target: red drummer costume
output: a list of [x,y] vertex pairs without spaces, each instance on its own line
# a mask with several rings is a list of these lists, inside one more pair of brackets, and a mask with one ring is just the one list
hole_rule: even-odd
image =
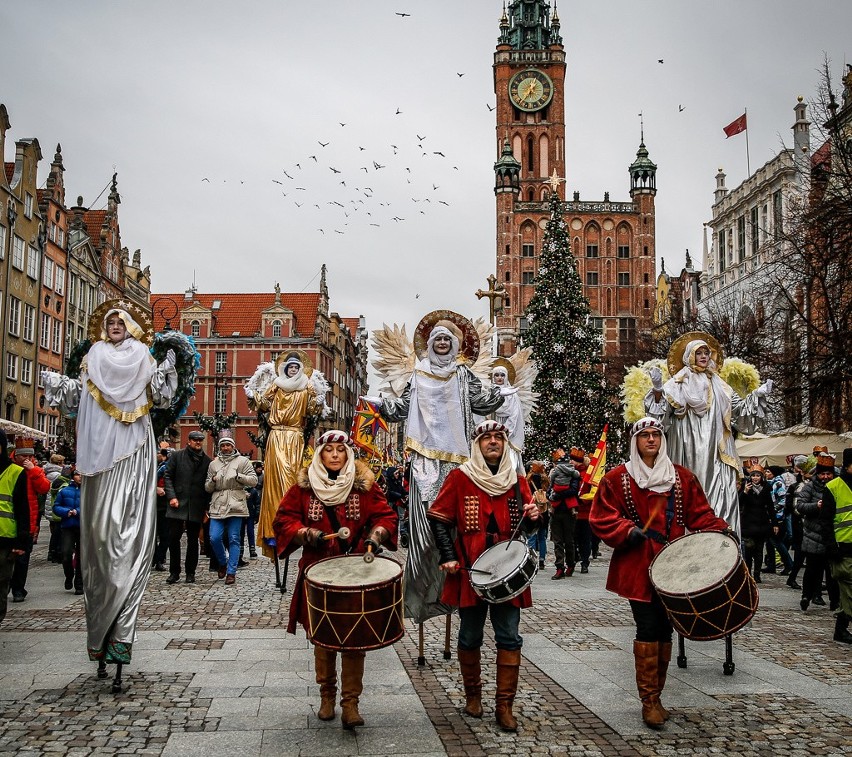
[[[368,543],[375,549],[380,545],[396,551],[397,514],[388,504],[369,467],[355,458],[348,435],[340,431],[328,431],[319,438],[311,465],[298,474],[297,483],[289,489],[280,503],[273,525],[279,557],[284,557],[303,547],[289,613],[288,632],[295,633],[297,621],[309,633],[307,606],[305,592],[305,571],[313,564],[326,557],[367,552]],[[343,726],[349,728],[365,723],[358,712],[358,700],[361,693],[365,651],[342,651],[341,700]],[[315,645],[316,680],[320,684],[321,704],[318,715],[321,720],[334,719],[337,688],[336,651]],[[322,540],[323,536],[345,527],[351,531],[348,539]]]
[[636,422],[632,428],[630,461],[613,469],[602,479],[590,513],[590,528],[614,551],[608,572],[607,589],[629,600],[637,628],[634,650],[637,685],[643,705],[642,714],[644,722],[651,728],[660,728],[669,715],[660,702],[671,654],[673,629],[663,606],[650,581],[649,565],[666,544],[690,531],[729,531],[727,523],[714,514],[694,473],[668,459],[662,423],[650,416]]
[[[441,599],[447,605],[458,607],[461,620],[457,651],[466,694],[465,714],[482,718],[481,691],[481,648],[486,615],[490,611],[497,649],[497,677],[496,720],[503,730],[515,731],[518,724],[511,710],[517,688],[522,642],[518,629],[521,608],[533,606],[529,586],[517,597],[501,604],[487,604],[474,592],[467,573],[458,570],[470,567],[488,547],[511,538],[521,520],[521,531],[535,531],[539,514],[525,478],[518,475],[509,450],[505,426],[494,421],[486,421],[475,427],[470,460],[450,473],[427,514],[432,526],[443,570],[448,573]],[[458,536],[454,542],[450,532],[455,526]]]

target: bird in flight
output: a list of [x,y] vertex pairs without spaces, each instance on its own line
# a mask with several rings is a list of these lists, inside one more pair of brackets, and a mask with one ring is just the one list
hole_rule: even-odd
[[662,59],[658,59],[658,63],[663,64],[664,62],[664,60]]
[[307,191],[306,188],[300,187],[296,187],[297,190],[303,191]]
[[380,224],[374,223],[370,223],[371,226],[378,227],[380,226]]
[[298,207],[302,207],[303,203],[299,203],[294,201],[295,205]]
[[341,171],[333,167],[329,166],[329,168],[333,173],[337,174],[341,173]]
[[433,190],[435,190],[439,189],[439,186],[434,184],[433,185]]
[[315,155],[313,155],[307,156],[312,159],[316,162],[317,162],[317,159]]
[[419,142],[421,142],[427,138],[424,136],[416,135]]
[[283,185],[283,183],[277,180],[272,180],[274,184],[275,183],[281,185]]
[[327,146],[330,143],[328,142],[324,143],[320,141],[318,141],[318,144],[323,147]]
[[438,201],[438,202],[447,206],[449,206],[449,203],[445,201],[441,200]]
[[342,234],[344,234],[344,232],[339,230],[334,229],[335,233]]
[[415,299],[419,299],[420,295],[419,293],[415,295]]
[[391,144],[390,146],[393,148],[394,152],[394,154],[397,154],[398,146]]
[[365,170],[363,171],[368,172],[368,168],[366,167],[361,167],[361,170]]
[[298,163],[296,163],[295,165],[300,171],[301,169],[301,165]]
[[458,73],[457,71],[457,76],[461,78],[462,77],[466,74],[462,73]]
[[292,179],[293,177],[289,175],[286,171],[283,171],[284,175],[288,177],[286,178]]
[[402,111],[398,108],[397,107],[395,114],[396,115],[398,115],[402,113]]
[[386,166],[378,164],[377,162],[373,161],[374,168],[377,170],[386,167]]
[[486,107],[488,108],[489,112],[491,112],[495,110],[496,106],[492,106],[488,103],[486,103]]
[[341,127],[345,127],[346,124],[342,122],[339,122],[339,124]]
[[396,12],[395,15],[396,15],[403,18],[406,17],[410,17],[411,14],[407,13],[400,12]]
[[362,151],[363,151],[367,148],[362,147],[364,146],[359,146],[359,150]]
[[325,233],[323,229],[322,228],[318,228],[320,229],[316,229],[320,232],[324,234]]
[[438,155],[442,157],[445,157],[444,153],[443,153],[439,151],[433,151],[433,154]]
[[685,108],[681,105],[679,105],[679,112],[683,112]]
[[210,183],[210,181],[209,179],[205,177],[204,179],[203,177],[201,181],[203,182],[207,181],[206,182]]

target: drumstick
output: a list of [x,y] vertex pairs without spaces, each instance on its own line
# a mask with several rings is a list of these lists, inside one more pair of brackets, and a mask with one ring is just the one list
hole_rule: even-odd
[[364,563],[371,563],[374,561],[375,557],[372,544],[366,544],[366,550],[363,556]]
[[322,540],[325,541],[330,541],[338,538],[341,539],[348,539],[351,533],[350,529],[346,527],[342,527],[336,532],[334,532],[323,535]]
[[490,571],[489,571],[468,567],[461,567],[457,568],[460,570],[492,576],[494,574]]
[[662,508],[658,505],[659,506],[653,507],[653,512],[651,516],[648,521],[641,530],[641,533],[644,534],[648,531],[651,522],[659,513]]

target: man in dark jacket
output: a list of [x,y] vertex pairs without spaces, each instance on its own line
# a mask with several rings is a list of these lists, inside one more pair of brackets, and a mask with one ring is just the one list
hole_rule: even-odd
[[829,563],[833,579],[837,582],[839,591],[838,598],[839,603],[833,639],[838,642],[852,645],[852,636],[848,629],[852,614],[852,447],[843,450],[841,475],[827,483],[820,511],[820,517],[832,526],[834,539],[828,546]]
[[0,624],[5,617],[7,610],[7,599],[14,562],[17,557],[24,555],[30,542],[30,511],[27,490],[27,480],[22,468],[11,461],[8,454],[6,433],[0,430],[0,496],[0,511],[5,516],[0,518]]
[[176,583],[180,577],[181,554],[180,542],[184,529],[187,534],[187,550],[185,564],[185,582],[194,583],[199,554],[199,535],[210,498],[204,487],[207,471],[212,459],[201,449],[205,436],[202,431],[193,431],[189,434],[187,447],[171,455],[166,465],[164,473],[164,486],[169,508],[166,515],[170,522],[170,574],[166,583]]
[[556,580],[572,576],[576,565],[575,535],[577,516],[577,509],[579,505],[580,471],[585,468],[585,453],[581,448],[573,447],[566,458],[564,449],[560,447],[553,455],[555,464],[550,474],[550,490],[548,497],[551,503],[551,515],[550,526],[556,564],[556,572],[550,579]]

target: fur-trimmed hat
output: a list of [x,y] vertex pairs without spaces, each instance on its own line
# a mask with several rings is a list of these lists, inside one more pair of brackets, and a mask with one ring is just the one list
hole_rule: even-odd
[[570,451],[569,456],[572,462],[584,463],[585,459],[585,451],[580,448],[572,446]]
[[827,472],[834,472],[836,459],[834,455],[825,452],[821,452],[817,455],[817,459],[815,471],[816,474]]
[[486,420],[476,426],[473,433],[472,441],[474,441],[486,433],[495,432],[501,433],[508,438],[508,432],[506,426],[494,420]]
[[15,440],[15,455],[34,455],[35,453],[34,448],[35,442],[33,438],[17,436]]
[[321,449],[324,445],[334,443],[343,443],[351,446],[351,441],[349,435],[345,432],[338,430],[329,430],[324,433],[317,439],[316,448],[317,450]]

